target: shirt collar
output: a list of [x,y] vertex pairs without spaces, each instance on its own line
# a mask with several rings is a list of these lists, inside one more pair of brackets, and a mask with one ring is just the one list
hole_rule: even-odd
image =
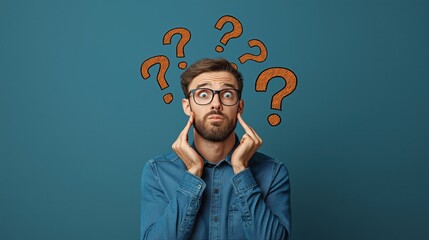
[[234,147],[232,149],[225,158],[226,159],[221,160],[218,164],[211,163],[205,159],[203,157],[199,152],[198,149],[197,149],[194,141],[192,142],[191,147],[202,157],[205,164],[206,165],[217,165],[225,161],[229,164],[231,165],[231,157],[235,149],[238,147],[239,143],[239,139],[236,133],[235,136],[235,140]]

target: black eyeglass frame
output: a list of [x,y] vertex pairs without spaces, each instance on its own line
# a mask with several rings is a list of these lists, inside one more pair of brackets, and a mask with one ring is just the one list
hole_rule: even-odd
[[[202,106],[210,104],[213,100],[216,94],[218,94],[219,95],[219,99],[222,104],[226,106],[233,106],[237,104],[241,99],[241,95],[242,91],[238,89],[231,88],[227,88],[219,90],[215,90],[208,88],[197,88],[189,91],[188,96],[187,95],[188,99],[191,97],[191,92],[193,96],[193,98],[192,96],[194,102],[198,105],[202,105]],[[236,102],[234,104],[228,105],[223,103],[221,97],[220,97],[220,93],[226,90],[233,90],[237,92],[238,93],[238,97]],[[195,99],[195,91],[197,91],[198,90],[208,90],[212,92],[212,97],[210,101],[208,103],[204,104],[199,104]]]

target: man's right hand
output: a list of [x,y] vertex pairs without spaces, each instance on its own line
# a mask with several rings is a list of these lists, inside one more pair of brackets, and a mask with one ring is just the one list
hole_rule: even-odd
[[188,133],[191,127],[194,120],[193,112],[191,114],[188,121],[185,127],[179,135],[175,142],[172,144],[172,148],[176,153],[182,160],[190,173],[201,178],[204,164],[203,160],[199,154],[192,148],[188,142]]

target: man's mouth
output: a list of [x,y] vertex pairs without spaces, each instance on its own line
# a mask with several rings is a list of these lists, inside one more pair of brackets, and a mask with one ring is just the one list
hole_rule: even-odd
[[212,114],[208,116],[208,119],[211,119],[220,120],[225,118],[221,115],[216,114]]

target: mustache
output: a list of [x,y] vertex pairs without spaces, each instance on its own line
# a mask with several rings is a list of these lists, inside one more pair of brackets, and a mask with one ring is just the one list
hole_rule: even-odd
[[227,116],[223,113],[217,110],[211,110],[211,111],[206,114],[205,113],[204,119],[206,119],[211,115],[219,115],[227,119]]

